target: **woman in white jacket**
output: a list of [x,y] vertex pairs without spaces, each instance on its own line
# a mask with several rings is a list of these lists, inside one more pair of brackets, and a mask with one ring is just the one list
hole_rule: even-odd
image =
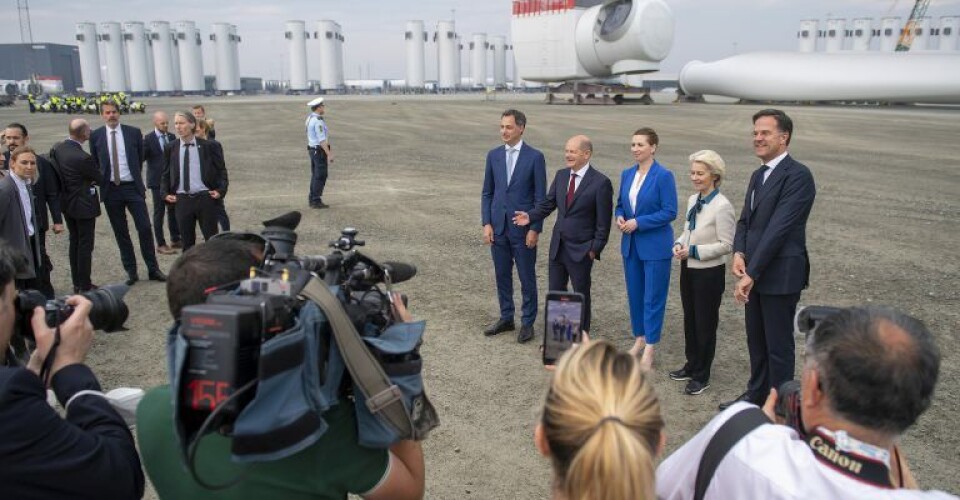
[[728,199],[719,191],[725,172],[725,163],[718,153],[711,150],[703,150],[690,155],[690,178],[696,193],[689,198],[683,232],[674,244],[673,251],[675,257],[681,261],[680,288],[683,309],[686,363],[684,367],[669,374],[671,380],[688,381],[684,392],[689,395],[702,394],[709,386],[710,371],[715,352],[720,305],[725,286],[725,264],[732,249],[736,223],[734,208]]

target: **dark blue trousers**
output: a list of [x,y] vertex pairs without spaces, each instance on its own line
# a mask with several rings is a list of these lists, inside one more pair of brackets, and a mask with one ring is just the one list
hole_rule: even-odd
[[105,187],[104,203],[119,249],[123,266],[129,276],[138,277],[135,251],[129,233],[126,213],[129,212],[133,219],[138,236],[142,257],[149,273],[160,271],[156,258],[153,233],[144,196],[140,194],[135,185],[131,183],[122,183],[118,186],[111,184]]
[[531,249],[526,247],[526,238],[527,228],[508,224],[504,234],[494,236],[494,241],[491,250],[496,276],[496,280],[501,319],[514,321],[515,307],[513,297],[513,268],[515,262],[521,286],[522,300],[521,319],[522,325],[533,325],[537,315],[537,304],[538,300],[536,282],[536,248]]
[[745,321],[751,369],[751,374],[747,389],[756,400],[764,401],[771,387],[779,389],[781,383],[794,379],[795,361],[795,345],[793,321],[800,294],[772,295],[762,294],[752,291],[745,307]]
[[153,203],[153,226],[156,242],[160,246],[166,245],[163,228],[164,219],[166,215],[170,235],[172,243],[180,242],[181,238],[174,211],[174,205],[164,202],[164,194],[160,188],[151,188],[152,199]]
[[308,150],[311,162],[311,177],[308,201],[310,205],[315,205],[322,202],[322,197],[328,174],[327,158],[321,149],[317,148],[318,149]]

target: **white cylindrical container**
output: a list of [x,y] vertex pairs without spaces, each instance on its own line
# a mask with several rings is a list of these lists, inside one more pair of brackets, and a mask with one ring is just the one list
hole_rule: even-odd
[[216,87],[218,91],[233,91],[238,90],[235,86],[234,77],[232,70],[232,48],[230,38],[230,25],[227,23],[215,23],[211,24],[212,32],[209,39],[214,42]]
[[234,86],[237,90],[241,90],[241,79],[239,65],[239,44],[241,40],[239,35],[237,25],[231,25],[230,28],[231,56],[231,70],[234,80]]
[[882,101],[936,103],[960,103],[960,54],[875,52],[857,53],[812,53],[762,52],[740,55],[710,63],[696,61],[688,63],[681,71],[679,81],[684,92],[689,95],[718,95],[758,101]]
[[288,21],[285,26],[285,38],[287,41],[290,66],[290,90],[305,90],[309,87],[307,83],[308,77],[306,42],[308,35],[305,30],[305,21]]
[[496,87],[504,87],[506,84],[506,49],[507,51],[506,37],[502,35],[491,36],[491,49],[493,53],[493,82]]
[[853,24],[851,32],[851,36],[852,42],[850,50],[858,52],[863,52],[869,50],[870,44],[874,33],[871,18],[858,18],[853,20]]
[[897,45],[903,26],[899,17],[886,17],[881,19],[880,42],[880,46],[879,50],[882,52],[893,52]]
[[481,87],[486,85],[487,69],[487,51],[489,48],[486,33],[473,33],[469,46],[470,50],[470,65],[471,71],[470,76],[474,87]]
[[119,22],[105,22],[100,24],[100,40],[104,45],[104,49],[107,71],[107,80],[106,91],[111,92],[115,92],[128,91],[126,75],[126,69],[122,39],[121,26]]
[[454,66],[459,64],[459,50],[458,46],[459,42],[455,30],[455,25],[454,21],[439,21],[437,24],[437,29],[434,36],[434,40],[437,45],[438,88],[443,89],[453,89],[457,87],[458,78],[457,71]]
[[845,31],[845,19],[828,19],[826,22],[826,28],[824,32],[825,43],[824,46],[824,51],[829,53],[838,52],[843,50],[843,46]]
[[172,66],[172,43],[169,23],[165,21],[155,21],[150,23],[150,37],[153,56],[156,91],[164,93],[172,92],[175,90],[173,69]]
[[99,93],[102,89],[102,83],[100,71],[100,62],[96,24],[91,22],[81,22],[76,24],[76,38],[78,45],[82,83],[84,92],[91,93]]
[[910,50],[915,50],[920,51],[928,49],[928,41],[930,37],[930,17],[924,17],[916,21],[914,28],[914,38]]
[[798,52],[815,52],[816,48],[819,20],[802,20],[800,24],[800,28],[798,32]]
[[321,68],[320,75],[320,88],[324,90],[336,90],[343,84],[341,51],[342,47],[340,28],[339,24],[331,20],[320,20],[317,24],[317,30],[315,36],[319,44],[320,64]]
[[130,92],[141,93],[150,91],[150,83],[148,66],[146,41],[144,25],[143,22],[123,22],[123,37],[125,50],[128,64],[130,80]]
[[336,26],[337,30],[337,82],[340,87],[344,86],[345,78],[343,48],[345,41],[345,37],[343,36],[341,27],[338,23]]
[[455,87],[459,87],[463,86],[463,56],[464,46],[462,37],[458,34],[456,38],[455,55],[452,63],[455,73]]
[[958,45],[958,28],[960,28],[960,17],[948,16],[940,17],[940,30],[939,51],[957,51]]
[[149,31],[145,31],[146,51],[148,81],[151,92],[156,91],[156,79],[154,55],[152,45],[151,33]]
[[405,40],[406,54],[406,77],[405,84],[407,88],[423,89],[425,80],[425,44],[427,35],[424,29],[424,22],[419,20],[406,22]]
[[183,90],[182,82],[180,56],[180,52],[179,48],[180,42],[178,38],[178,35],[175,30],[171,30],[170,34],[171,42],[171,68],[173,77],[174,91],[179,92]]
[[176,25],[176,29],[179,47],[182,88],[183,92],[201,92],[205,90],[200,34],[193,21],[179,21]]

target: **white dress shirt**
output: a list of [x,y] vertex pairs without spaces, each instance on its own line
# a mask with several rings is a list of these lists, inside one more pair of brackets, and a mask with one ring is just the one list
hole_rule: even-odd
[[581,183],[588,170],[591,168],[589,163],[585,165],[578,171],[571,171],[571,175],[576,174],[574,192],[578,190]]
[[[721,461],[705,493],[705,500],[750,499],[835,499],[839,500],[884,499],[954,499],[958,498],[943,492],[880,488],[840,473],[819,461],[809,447],[792,428],[782,425],[762,425],[740,440]],[[707,445],[722,424],[735,414],[749,407],[749,403],[737,403],[715,417],[698,433],[661,463],[656,474],[656,491],[658,500],[685,500],[693,498],[699,463]]]
[[24,215],[29,236],[33,236],[35,233],[35,229],[33,225],[33,207],[30,199],[30,195],[27,189],[27,181],[23,180],[15,173],[11,170],[10,174],[16,185],[19,193],[21,204],[23,208]]
[[629,198],[631,209],[635,214],[636,211],[636,205],[637,197],[641,189],[649,170],[641,175],[638,168],[636,171],[629,193]]
[[508,185],[511,180],[514,172],[518,158],[523,143],[522,138],[516,145],[512,146],[505,144],[505,161],[507,168],[507,179]]
[[112,181],[113,163],[113,143],[112,134],[116,130],[116,139],[120,178],[120,182],[128,182],[133,181],[128,162],[125,149],[125,143],[122,128],[119,124],[115,129],[106,128],[106,136],[108,160],[110,162],[108,171],[110,178],[109,180]]

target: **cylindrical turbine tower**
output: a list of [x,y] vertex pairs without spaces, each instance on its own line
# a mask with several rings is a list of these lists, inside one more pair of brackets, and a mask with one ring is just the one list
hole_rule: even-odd
[[88,93],[99,93],[102,89],[102,82],[100,72],[100,61],[98,45],[98,37],[96,29],[96,24],[91,22],[82,22],[76,24],[76,39],[78,43],[82,82],[84,91]]
[[825,36],[825,45],[824,50],[831,53],[841,51],[843,47],[845,24],[845,19],[828,19],[826,23]]
[[317,24],[317,31],[315,35],[319,42],[321,71],[320,72],[320,87],[324,90],[336,90],[343,84],[342,59],[342,46],[340,25],[333,20],[320,20]]
[[506,49],[507,51],[506,37],[502,35],[496,35],[491,37],[491,49],[493,53],[493,63],[494,85],[497,87],[505,87],[506,83]]
[[145,32],[143,22],[133,21],[123,23],[123,42],[129,66],[130,87],[131,92],[142,93],[150,91],[150,85],[149,72],[147,68],[147,52]]
[[183,92],[201,92],[205,90],[201,49],[201,41],[200,34],[193,21],[179,21],[176,25],[177,36],[179,43],[179,50],[182,86]]
[[155,21],[150,23],[150,32],[151,46],[153,55],[156,90],[164,93],[173,92],[175,88],[173,76],[171,48],[172,50],[172,45],[169,22],[164,21]]
[[286,23],[285,38],[288,42],[288,49],[290,64],[290,90],[306,90],[308,86],[307,67],[306,39],[308,35],[305,30],[305,21],[289,21]]
[[923,17],[918,20],[914,28],[914,39],[911,46],[911,50],[915,50],[920,51],[928,49],[928,41],[930,38],[930,17]]
[[424,27],[424,22],[419,20],[406,22],[405,42],[406,48],[406,87],[420,89],[424,88],[425,74],[425,44],[427,37]]
[[210,36],[210,40],[214,42],[216,77],[216,87],[218,91],[234,91],[239,90],[235,85],[235,77],[233,73],[233,62],[230,24],[226,23],[213,23]]
[[869,49],[873,34],[872,22],[872,18],[858,18],[853,20],[853,27],[851,35],[852,43],[850,50],[859,52],[868,51]]
[[939,50],[944,51],[956,51],[958,47],[958,28],[960,28],[960,17],[951,16],[947,17],[940,17],[940,31]]
[[118,92],[130,90],[127,85],[123,45],[122,40],[121,27],[119,22],[105,22],[100,24],[100,41],[104,44],[107,72],[107,81],[106,90],[109,92]]
[[819,20],[802,20],[800,24],[800,28],[798,32],[798,52],[815,52],[816,48]]
[[152,45],[152,35],[148,29],[145,33],[147,68],[149,88],[151,92],[156,91],[156,79],[154,55]]
[[474,87],[482,87],[486,85],[487,71],[487,51],[489,47],[485,33],[473,33],[470,44],[471,76]]
[[897,45],[902,27],[901,21],[899,17],[884,17],[881,22],[880,45],[879,50],[883,52],[890,52],[894,51]]
[[454,21],[438,21],[437,28],[434,37],[437,47],[438,88],[443,89],[453,89],[457,87],[459,82],[459,41],[455,31],[455,25]]
[[175,92],[179,92],[183,90],[182,82],[180,56],[180,51],[179,47],[180,43],[178,36],[175,30],[171,29],[170,33],[171,43],[171,66],[173,78],[174,90]]
[[239,49],[240,37],[238,33],[238,29],[236,25],[230,25],[231,60],[232,70],[234,78],[234,85],[237,90],[242,90],[239,66]]

